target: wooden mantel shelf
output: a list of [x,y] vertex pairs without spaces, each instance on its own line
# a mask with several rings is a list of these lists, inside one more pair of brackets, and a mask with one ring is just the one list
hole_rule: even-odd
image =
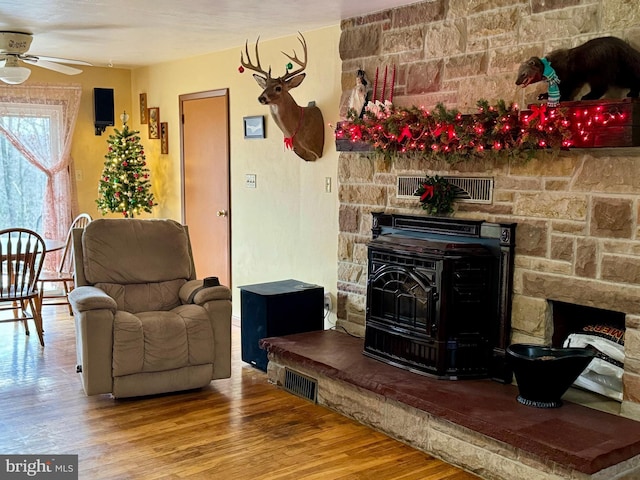
[[[640,147],[640,98],[626,98],[624,99],[612,99],[566,102],[561,103],[559,108],[564,109],[571,122],[571,130],[575,132],[572,138],[574,144],[570,149],[616,149],[626,147]],[[336,138],[336,150],[340,152],[371,152],[375,150],[370,143],[361,141],[354,142],[347,138]],[[521,110],[522,115],[531,114],[531,110]],[[338,122],[337,131],[340,130],[342,122]],[[634,150],[634,155],[638,152]]]

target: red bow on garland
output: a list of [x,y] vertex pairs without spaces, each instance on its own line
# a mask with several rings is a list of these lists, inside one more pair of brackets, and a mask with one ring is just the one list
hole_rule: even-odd
[[425,183],[422,186],[425,190],[423,194],[421,195],[420,200],[422,202],[433,197],[434,195],[434,187],[433,185],[429,185]]
[[533,113],[529,116],[528,120],[529,122],[536,118],[537,117],[539,117],[539,121],[540,125],[544,125],[547,119],[546,114],[547,107],[546,104],[542,104],[539,106],[533,105],[532,104],[531,109]]
[[400,142],[406,138],[412,139],[413,138],[409,126],[405,125],[397,139],[399,143]]
[[445,124],[440,126],[434,130],[433,134],[435,137],[439,137],[444,131],[446,131],[448,136],[448,140],[452,140],[455,136],[455,129],[454,125],[450,124]]

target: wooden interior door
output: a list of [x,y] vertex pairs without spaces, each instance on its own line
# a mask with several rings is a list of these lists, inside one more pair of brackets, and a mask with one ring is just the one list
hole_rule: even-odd
[[182,192],[182,222],[188,226],[193,250],[196,272],[199,279],[208,276],[217,276],[222,284],[231,286],[230,199],[229,111],[228,102],[228,89],[180,95],[181,134]]

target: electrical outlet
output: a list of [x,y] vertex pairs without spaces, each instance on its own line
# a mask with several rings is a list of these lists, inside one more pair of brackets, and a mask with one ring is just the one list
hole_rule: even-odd
[[331,311],[332,309],[332,303],[331,294],[329,293],[325,293],[324,296],[324,309],[327,311]]

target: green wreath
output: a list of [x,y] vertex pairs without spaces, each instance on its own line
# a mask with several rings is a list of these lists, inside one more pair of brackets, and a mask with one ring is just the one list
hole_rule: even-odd
[[457,188],[444,178],[436,175],[435,177],[427,176],[421,186],[415,191],[414,195],[420,197],[419,201],[423,209],[432,215],[448,214],[454,211],[452,205],[457,195]]

